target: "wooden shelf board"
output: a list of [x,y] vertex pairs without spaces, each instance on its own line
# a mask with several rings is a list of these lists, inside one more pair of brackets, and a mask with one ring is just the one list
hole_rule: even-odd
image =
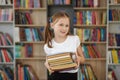
[[120,6],[120,4],[109,4],[110,7],[116,6]]
[[29,24],[23,25],[25,24],[21,25],[23,24],[18,25],[20,24],[15,24],[15,26],[20,27],[36,27],[34,26],[39,27],[42,25],[37,25]]
[[4,5],[0,5],[0,7],[13,7],[13,4],[2,4]]
[[45,56],[41,57],[30,57],[20,58],[16,58],[16,60],[45,60]]
[[79,28],[106,28],[107,25],[80,25],[76,24],[78,25],[74,25],[74,27]]
[[14,42],[17,43],[29,43],[40,44],[44,44],[44,41],[29,41],[31,42],[27,41],[22,41],[18,42]]
[[106,44],[108,42],[103,41],[105,42],[96,42],[90,41],[88,42],[80,42],[83,44],[95,44],[93,43],[98,44]]
[[109,24],[114,24],[119,23],[120,25],[120,21],[109,21]]
[[0,64],[4,64],[11,65],[15,63],[13,62],[0,62]]
[[113,48],[120,49],[120,46],[108,46],[109,50],[111,48],[115,49]]
[[43,10],[41,11],[46,10],[48,9],[45,8],[15,8],[15,10]]
[[107,10],[107,7],[74,7],[74,10]]
[[86,61],[102,61],[103,59],[103,61],[107,59],[105,58],[86,58]]
[[9,24],[7,23],[12,24],[13,24],[13,21],[0,21],[0,24],[7,24],[5,23]]
[[0,48],[13,48],[15,46],[0,46]]
[[117,64],[113,63],[108,63],[108,65],[119,66],[120,66],[120,63]]

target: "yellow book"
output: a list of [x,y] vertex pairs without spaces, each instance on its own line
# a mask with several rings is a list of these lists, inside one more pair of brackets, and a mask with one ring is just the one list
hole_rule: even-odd
[[50,60],[57,58],[57,59],[63,57],[63,56],[70,57],[71,55],[71,53],[67,52],[66,53],[56,54],[47,56],[47,59]]
[[55,71],[60,70],[71,68],[76,67],[78,65],[75,63],[71,63],[73,64],[66,64],[58,66],[51,67],[51,69]]
[[[54,55],[47,56],[48,64],[50,65],[51,69],[56,70],[60,70],[67,69],[73,67],[74,67],[78,64],[74,63],[74,62],[72,58],[72,53],[67,52],[67,53],[56,54]],[[76,64],[76,65],[75,66],[75,64]]]
[[25,8],[29,8],[29,0],[25,0]]
[[69,57],[67,57],[65,58],[56,59],[52,60],[48,60],[48,63],[52,63],[60,61],[67,61],[65,60],[70,61],[71,61],[71,58]]
[[79,37],[80,41],[83,41],[83,29],[78,29],[77,28],[76,33]]
[[112,55],[113,63],[118,64],[119,62],[118,55],[117,54],[117,50],[112,50]]
[[85,66],[87,67],[88,77],[89,75],[89,80],[94,80],[94,75],[92,70],[90,66]]

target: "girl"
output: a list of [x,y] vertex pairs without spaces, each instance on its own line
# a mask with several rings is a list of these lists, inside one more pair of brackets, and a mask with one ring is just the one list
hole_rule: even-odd
[[70,18],[67,13],[63,12],[57,12],[59,13],[55,13],[51,18],[50,16],[50,19],[47,26],[46,25],[45,36],[45,41],[44,50],[47,56],[48,55],[58,54],[66,52],[71,52],[75,54],[76,56],[76,60],[77,64],[76,68],[68,70],[56,71],[58,72],[51,70],[49,65],[47,59],[46,60],[45,65],[47,69],[48,69],[51,74],[49,78],[47,79],[50,80],[77,80],[77,73],[79,65],[83,63],[85,60],[85,58],[84,58],[80,44],[80,41],[78,36],[75,36],[69,35],[70,27]]

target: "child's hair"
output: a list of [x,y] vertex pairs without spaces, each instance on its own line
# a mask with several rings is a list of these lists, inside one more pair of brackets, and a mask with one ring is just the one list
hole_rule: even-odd
[[[47,43],[48,47],[51,48],[52,48],[52,42],[51,41],[54,35],[54,31],[51,29],[50,24],[51,23],[56,24],[59,20],[59,19],[67,17],[69,20],[70,22],[70,17],[69,16],[66,12],[62,11],[60,12],[58,12],[53,15],[53,16],[48,19],[48,23],[45,30],[45,43]],[[69,33],[68,32],[68,34],[69,34]]]

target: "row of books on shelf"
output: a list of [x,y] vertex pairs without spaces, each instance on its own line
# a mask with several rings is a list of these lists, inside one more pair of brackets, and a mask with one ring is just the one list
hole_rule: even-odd
[[9,4],[7,5],[13,4],[13,0],[0,0],[0,5],[4,5]]
[[0,32],[0,46],[13,45],[13,40],[10,34],[6,33]]
[[17,63],[16,66],[16,80],[39,80],[37,75],[35,71],[32,66],[27,64]]
[[14,72],[12,67],[11,66],[3,65],[1,66],[0,67],[0,80],[14,80]]
[[44,27],[36,28],[22,28],[16,27],[14,32],[15,32],[16,37],[17,36],[15,39],[16,42],[23,41],[43,41],[44,39]]
[[72,0],[72,3],[74,7],[99,7],[100,3],[99,5],[100,1],[98,0]]
[[108,72],[107,79],[110,80],[119,80],[120,78],[120,74],[119,76],[120,70],[120,66],[109,66],[108,68]]
[[32,13],[29,11],[20,12],[22,11],[16,11],[15,14],[15,24],[33,24],[32,18],[31,15]]
[[51,69],[55,71],[67,69],[74,68],[78,65],[74,62],[74,61],[72,57],[72,53],[68,52],[66,52],[64,53],[56,54],[47,56],[48,64],[50,65]]
[[108,38],[108,40],[109,46],[120,46],[120,34],[118,33],[109,33]]
[[82,47],[85,59],[86,58],[102,58],[101,54],[97,47],[97,45],[93,44],[91,45],[82,45]]
[[30,43],[28,44],[19,43],[15,45],[15,56],[16,58],[20,58],[23,57],[21,58],[26,57],[33,57],[33,44]]
[[2,9],[1,7],[0,12],[0,21],[12,21],[13,19],[13,9]]
[[41,0],[14,0],[14,4],[15,8],[38,8],[42,7],[42,3]]
[[120,21],[120,16],[119,13],[120,15],[120,10],[118,9],[110,9],[109,12],[109,21]]
[[119,64],[120,62],[120,50],[118,49],[119,50],[116,49],[112,49],[114,50],[109,50],[108,52],[109,58],[108,62],[111,63]]
[[97,25],[106,24],[107,22],[107,13],[105,11],[101,12],[97,11],[76,11],[75,13],[74,24],[80,24],[93,25]]
[[72,4],[74,8],[75,7],[98,7],[99,5],[99,0],[48,0],[48,5],[67,5]]
[[0,62],[12,62],[14,58],[13,57],[13,53],[11,49],[6,49],[2,48],[1,50],[0,48]]
[[48,5],[65,5],[70,4],[71,0],[48,0]]
[[75,35],[76,33],[79,37],[81,41],[97,41],[95,42],[99,41],[97,42],[102,41],[106,41],[106,29],[104,28],[96,28],[92,29],[74,29]]
[[120,2],[120,0],[109,0],[109,3],[112,4],[119,4]]
[[84,64],[80,65],[80,66],[78,74],[79,72],[79,80],[97,80],[97,78],[94,71],[93,70],[92,66],[89,64]]

